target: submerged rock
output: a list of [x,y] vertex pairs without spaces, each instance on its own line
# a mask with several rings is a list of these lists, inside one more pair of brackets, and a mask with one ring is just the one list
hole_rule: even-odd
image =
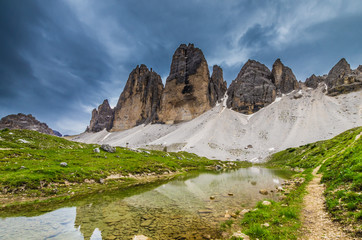
[[262,189],[258,191],[260,192],[259,193],[263,195],[268,195],[268,191],[266,189]]

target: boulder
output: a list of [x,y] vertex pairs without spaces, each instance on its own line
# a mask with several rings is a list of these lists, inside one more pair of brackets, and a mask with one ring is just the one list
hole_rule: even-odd
[[62,167],[67,167],[69,165],[65,162],[61,162],[60,165]]
[[271,80],[271,73],[269,69],[264,65],[254,60],[248,60],[242,68],[237,77],[231,84],[227,91],[228,97],[227,103],[227,107],[239,112],[246,114],[250,114],[255,112],[268,105],[274,101],[276,97],[276,88]]
[[166,81],[165,88],[162,96],[161,105],[161,109],[158,115],[159,119],[156,122],[171,124],[191,120],[195,118],[210,109],[213,104],[210,99],[215,99],[215,97],[210,97],[209,88],[210,90],[210,79],[208,65],[204,56],[201,50],[192,44],[187,45],[181,44],[175,52],[173,56],[169,75]]
[[160,76],[150,68],[149,70],[145,64],[137,67],[130,73],[128,80],[122,93],[114,110],[114,117],[112,131],[122,131],[136,126],[142,124],[146,124],[158,119],[158,115],[157,115],[160,105],[161,96],[163,91],[163,84]]
[[102,129],[110,130],[112,126],[113,116],[114,112],[112,108],[111,108],[107,99],[105,100],[104,100],[102,104],[98,106],[98,109],[93,109],[92,113],[92,117],[90,123],[90,125],[88,126],[86,131],[91,132],[98,132],[104,130]]
[[111,153],[115,153],[116,151],[116,149],[108,144],[102,144],[101,147],[101,149],[107,152]]
[[299,88],[299,84],[294,74],[290,68],[286,66],[285,67],[279,58],[274,62],[272,70],[272,81],[276,87],[277,92],[284,94],[282,93],[288,93]]

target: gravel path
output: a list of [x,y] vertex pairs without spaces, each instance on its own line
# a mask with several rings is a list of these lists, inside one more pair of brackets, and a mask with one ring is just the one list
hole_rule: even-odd
[[350,240],[354,239],[344,232],[343,233],[342,227],[338,223],[331,220],[329,215],[326,211],[325,206],[325,198],[323,194],[324,190],[324,186],[320,182],[322,175],[317,173],[320,167],[317,167],[313,172],[314,177],[307,187],[308,194],[304,198],[304,208],[302,211],[302,235],[301,239],[315,240],[326,239],[337,239]]

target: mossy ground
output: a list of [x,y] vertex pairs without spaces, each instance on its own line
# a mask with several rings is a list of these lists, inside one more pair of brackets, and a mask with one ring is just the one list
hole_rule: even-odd
[[[362,137],[358,137],[362,131],[362,127],[358,127],[347,131],[339,135],[332,139],[309,144],[296,148],[290,148],[272,155],[265,166],[275,168],[286,168],[290,169],[301,168],[306,170],[301,174],[305,179],[304,183],[289,192],[285,199],[279,202],[274,202],[269,206],[263,206],[260,201],[257,206],[257,210],[246,213],[243,219],[238,224],[244,234],[249,235],[251,239],[298,239],[298,230],[301,225],[300,216],[303,205],[303,198],[306,193],[306,187],[308,183],[313,177],[312,170],[321,164],[319,172],[323,174],[322,181],[326,186],[325,194],[326,200],[326,206],[332,217],[345,225],[351,226],[352,233],[360,238],[362,230],[362,216],[361,212],[362,206],[362,196],[361,192],[362,184]],[[263,223],[269,223],[270,227],[262,227]]]
[[[5,129],[0,131],[0,186],[2,207],[9,203],[13,205],[18,203],[19,199],[32,200],[72,197],[78,194],[85,194],[100,190],[137,184],[137,182],[147,182],[196,169],[200,170],[214,167],[219,164],[235,168],[245,165],[244,163],[227,163],[209,159],[185,152],[172,153],[157,151],[135,150],[117,147],[115,153],[109,153],[102,150],[98,153],[92,151],[100,145],[77,143],[60,138],[28,130],[11,130]],[[101,180],[112,175],[121,176],[118,180],[107,180],[103,185]],[[60,162],[67,162],[67,167],[61,167]]]

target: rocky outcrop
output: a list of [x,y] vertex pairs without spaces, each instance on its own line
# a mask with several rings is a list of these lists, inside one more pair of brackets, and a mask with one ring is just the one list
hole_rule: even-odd
[[[211,99],[209,93],[210,78],[209,74],[208,65],[202,52],[199,48],[195,48],[193,44],[185,45],[186,44],[181,44],[174,53],[171,65],[170,73],[167,79],[161,102],[161,108],[157,122],[160,122],[170,124],[191,120],[200,115],[211,108],[214,103],[210,102]],[[214,97],[211,98],[214,102]]]
[[358,90],[362,88],[362,76],[360,73],[360,67],[352,71],[349,64],[343,57],[329,72],[327,77],[325,81],[328,87],[328,95],[334,96]]
[[39,121],[34,117],[30,114],[26,115],[22,113],[17,113],[19,114],[14,114],[3,117],[0,121],[0,129],[8,128],[9,129],[22,129],[33,130],[38,132],[47,134],[51,135],[55,135],[52,129],[48,127],[48,125]]
[[297,80],[295,76],[290,68],[286,66],[285,67],[279,58],[274,62],[272,70],[272,81],[276,87],[277,92],[283,94],[288,93],[299,88],[299,85]]
[[101,105],[100,104],[97,111],[97,109],[93,109],[92,114],[92,116],[89,127],[87,127],[87,131],[90,132],[98,132],[104,130],[102,129],[110,130],[112,126],[113,116],[114,112],[112,108],[111,108],[107,99],[106,98]]
[[161,96],[163,91],[163,84],[160,76],[150,68],[150,70],[144,65],[136,67],[130,74],[128,80],[122,93],[114,110],[114,116],[113,125],[111,131],[119,131],[128,129],[141,124],[146,124],[158,120],[158,115],[157,115],[160,105]]
[[325,77],[321,76],[317,76],[313,74],[312,76],[306,79],[305,84],[308,87],[315,89],[317,88],[319,83],[323,82],[325,79]]
[[213,72],[210,80],[209,87],[209,94],[210,100],[209,100],[212,106],[216,104],[215,103],[221,100],[224,96],[227,90],[227,84],[225,80],[224,82],[223,75],[223,71],[221,67],[217,65],[214,65],[213,68]]
[[349,75],[350,73],[351,75],[351,69],[349,64],[346,60],[345,58],[342,58],[329,72],[327,77],[325,81],[328,87],[328,88],[332,88],[338,85],[341,85],[344,77]]
[[264,65],[256,61],[252,60],[248,60],[246,64],[242,68],[237,77],[231,84],[227,92],[228,96],[227,105],[230,109],[231,108],[236,111],[246,114],[250,114],[257,111],[262,108],[266,106],[275,100],[276,96],[276,88],[271,80],[271,73],[269,69]]

